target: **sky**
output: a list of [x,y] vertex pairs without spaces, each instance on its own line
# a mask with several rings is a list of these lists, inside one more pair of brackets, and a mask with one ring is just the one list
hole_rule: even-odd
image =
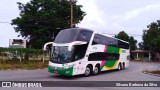
[[[84,18],[81,23],[78,24],[78,27],[87,28],[102,33],[111,34],[117,34],[121,31],[125,31],[129,36],[134,36],[134,38],[140,42],[141,42],[142,37],[138,35],[142,35],[143,31],[150,23],[155,22],[160,19],[160,0],[78,0],[78,4],[82,5],[83,6],[82,10],[86,12],[87,14]],[[10,25],[11,20],[19,16],[20,11],[18,10],[18,6],[15,2],[20,2],[25,3],[29,1],[30,0],[3,0],[1,1],[0,2],[0,47],[8,47],[9,45],[9,39],[19,39],[22,37],[16,37],[19,35],[15,31],[12,25]]]

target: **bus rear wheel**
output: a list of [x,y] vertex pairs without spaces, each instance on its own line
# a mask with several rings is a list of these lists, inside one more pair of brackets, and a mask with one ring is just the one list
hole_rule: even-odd
[[93,71],[93,74],[96,75],[100,73],[100,66],[98,65],[96,65]]
[[122,70],[126,69],[125,68],[125,63],[123,62],[122,66],[123,66]]

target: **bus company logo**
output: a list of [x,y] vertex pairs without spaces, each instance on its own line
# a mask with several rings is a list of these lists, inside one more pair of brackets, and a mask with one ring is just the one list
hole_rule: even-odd
[[2,82],[2,87],[12,87],[11,84],[11,82]]
[[41,83],[27,82],[2,82],[2,87],[42,87],[42,84]]

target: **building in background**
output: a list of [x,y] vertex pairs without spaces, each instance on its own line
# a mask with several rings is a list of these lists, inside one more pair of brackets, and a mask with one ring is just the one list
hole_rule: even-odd
[[151,51],[143,50],[133,50],[135,51],[131,51],[131,53],[133,57],[134,60],[138,60],[147,61],[151,61],[151,56],[152,52]]
[[9,48],[26,48],[26,45],[27,41],[26,40],[18,39],[10,39],[9,42]]

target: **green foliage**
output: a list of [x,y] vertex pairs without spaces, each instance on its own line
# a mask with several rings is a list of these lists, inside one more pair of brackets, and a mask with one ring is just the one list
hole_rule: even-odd
[[[60,30],[65,29],[70,27],[70,1],[68,0],[29,0],[31,1],[26,4],[23,4],[19,2],[17,3],[20,11],[20,16],[12,20],[12,25],[15,25],[14,30],[15,28],[15,32],[20,33],[19,36],[21,36],[30,40],[30,43],[31,47],[41,49],[43,45],[47,42],[52,41],[53,36],[55,37],[59,32]],[[82,6],[75,3],[78,1],[74,1],[76,2],[73,2],[73,20],[74,24],[77,24],[81,22],[79,21],[82,21],[84,16],[87,15],[81,9]]]
[[130,46],[130,50],[134,50],[137,49],[136,43],[137,45],[137,40],[135,40],[133,36],[129,37],[127,33],[123,31],[122,31],[118,33],[115,37],[125,41],[129,42]]
[[159,20],[156,22],[154,22],[147,26],[148,29],[144,30],[143,33],[143,47],[148,47],[144,49],[146,50],[150,50],[150,49],[157,52],[160,52],[160,21]]
[[132,35],[129,39],[130,49],[132,50],[136,50],[137,48],[137,44],[136,46],[137,42],[137,39],[136,41]]
[[129,41],[129,37],[127,33],[123,31],[122,31],[118,33],[115,37],[128,42]]
[[138,45],[140,50],[144,50],[143,43],[144,42],[139,42]]
[[35,49],[23,48],[0,48],[0,55],[5,52],[15,52],[16,51],[21,53],[34,54],[43,54],[43,50],[39,49]]
[[21,48],[0,48],[0,59],[3,60],[8,60],[6,59],[11,60],[18,60],[16,59],[28,61],[29,60],[42,60],[43,56],[43,54],[44,54],[48,53],[43,51],[44,50],[39,49],[35,49]]

